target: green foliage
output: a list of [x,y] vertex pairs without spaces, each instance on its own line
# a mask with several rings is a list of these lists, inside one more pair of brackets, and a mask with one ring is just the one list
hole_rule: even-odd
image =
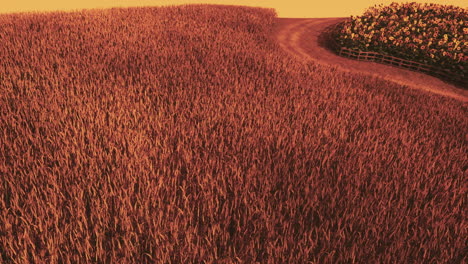
[[364,51],[374,51],[389,55],[440,67],[461,75],[468,77],[468,11],[463,8],[452,6],[432,4],[410,3],[393,3],[388,6],[376,6],[368,9],[362,16],[352,17],[339,26],[335,34],[335,38],[341,46]]

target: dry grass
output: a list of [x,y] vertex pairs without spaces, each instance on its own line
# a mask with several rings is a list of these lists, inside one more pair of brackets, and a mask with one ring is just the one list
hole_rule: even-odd
[[270,10],[235,7],[203,6],[121,9],[67,13],[0,15],[0,203],[0,260],[5,263],[393,263],[459,263],[466,260],[467,214],[467,142],[468,120],[467,105],[454,100],[424,94],[380,80],[309,63],[302,64],[287,56],[269,36],[276,15]]

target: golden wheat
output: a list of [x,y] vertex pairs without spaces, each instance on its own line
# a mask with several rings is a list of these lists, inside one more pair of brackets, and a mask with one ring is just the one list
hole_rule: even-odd
[[115,9],[62,13],[0,15],[0,262],[9,263],[392,263],[460,263],[466,260],[466,187],[468,114],[467,105],[454,100],[425,94],[388,82],[310,63],[301,63],[286,55],[270,36],[276,16],[272,10],[250,8],[196,5],[179,7]]

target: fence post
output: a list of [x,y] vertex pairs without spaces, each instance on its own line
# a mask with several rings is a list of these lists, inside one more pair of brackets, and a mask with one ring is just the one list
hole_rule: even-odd
[[[413,70],[435,76],[443,77],[445,79],[449,79],[453,81],[456,81],[464,85],[468,85],[468,83],[463,77],[453,73],[449,70],[444,70],[442,71],[438,68],[427,64],[399,58],[392,56],[390,56],[376,52],[372,52],[371,54],[365,53],[359,50],[349,49],[343,47],[339,44],[332,38],[332,45],[334,46],[334,50],[338,53],[339,56],[354,58],[358,60],[371,61],[375,61],[390,65]],[[339,24],[332,26],[331,31],[334,32]]]

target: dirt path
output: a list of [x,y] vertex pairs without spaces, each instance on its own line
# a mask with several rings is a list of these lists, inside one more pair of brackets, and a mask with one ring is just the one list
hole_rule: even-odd
[[277,22],[275,33],[281,47],[291,54],[295,55],[300,59],[317,61],[318,63],[336,66],[348,71],[358,72],[378,76],[385,79],[417,89],[453,98],[464,102],[468,102],[468,91],[462,88],[445,82],[437,78],[421,73],[373,62],[367,62],[354,60],[338,56],[321,45],[318,38],[321,32],[328,26],[343,20],[343,18],[327,18],[305,19],[279,18]]

